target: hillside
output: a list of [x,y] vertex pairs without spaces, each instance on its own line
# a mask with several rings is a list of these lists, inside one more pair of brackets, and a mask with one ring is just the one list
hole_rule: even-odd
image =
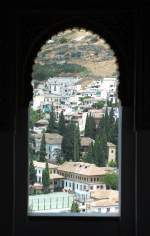
[[67,30],[56,35],[55,35],[43,45],[35,60],[35,64],[33,67],[33,79],[42,81],[51,77],[58,76],[62,76],[76,75],[87,79],[84,81],[89,81],[89,78],[97,76],[102,77],[109,77],[117,74],[117,66],[113,51],[110,48],[108,44],[106,44],[104,40],[100,38],[96,35],[89,31],[74,29],[71,30]]

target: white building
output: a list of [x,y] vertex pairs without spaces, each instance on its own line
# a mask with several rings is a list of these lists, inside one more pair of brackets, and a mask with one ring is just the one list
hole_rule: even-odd
[[75,91],[79,90],[80,87],[78,86],[76,86],[76,84],[79,80],[79,78],[77,77],[52,77],[54,78],[49,78],[47,82],[46,81],[46,85],[47,87],[49,92],[53,94],[62,95],[60,96],[68,95],[72,95]]
[[[50,182],[50,187],[51,191],[57,190],[59,188],[61,189],[63,186],[63,179],[64,177],[60,175],[57,174],[57,167],[59,166],[49,163],[48,162],[49,173],[51,184]],[[40,187],[42,187],[42,178],[43,170],[45,169],[46,165],[47,164],[43,162],[33,161],[34,166],[36,171],[36,175],[37,181],[36,179],[36,184],[34,185],[35,189]],[[41,186],[37,185],[37,183],[41,184]]]
[[42,109],[44,102],[44,94],[39,94],[41,95],[37,95],[33,96],[33,105],[32,106],[33,110],[37,110]]
[[116,93],[118,82],[116,78],[112,77],[113,78],[103,78],[101,81],[100,87],[101,99],[105,100],[109,99],[110,100],[111,98],[112,102],[115,102],[116,97]]
[[60,166],[58,166],[57,171],[58,174],[64,176],[64,190],[74,192],[76,196],[77,199],[81,202],[85,202],[85,200],[90,198],[90,193],[98,189],[106,189],[106,185],[101,181],[102,176],[106,174],[114,172],[114,168],[108,167],[96,167],[95,164],[91,164],[82,162],[75,162],[69,161],[71,162],[66,162],[64,163]]
[[33,131],[40,134],[44,131],[46,131],[47,127],[49,122],[46,120],[42,119],[40,120],[39,120],[35,123],[33,127]]
[[55,133],[45,133],[46,149],[47,156],[45,157],[48,159],[55,160],[56,156],[57,156],[57,152],[59,152],[60,154],[61,150],[62,141],[63,137],[59,134]]
[[[55,160],[56,156],[58,151],[61,152],[61,148],[62,140],[63,137],[60,135],[56,133],[45,133],[46,150],[46,155],[47,153],[46,158],[48,159]],[[34,137],[35,141],[35,152],[41,151],[40,150],[40,148],[42,137],[43,134],[33,134],[32,136]]]
[[91,197],[88,201],[87,199],[85,206],[86,212],[98,212],[103,214],[118,213],[119,213],[119,191],[115,190],[97,190],[91,193]]

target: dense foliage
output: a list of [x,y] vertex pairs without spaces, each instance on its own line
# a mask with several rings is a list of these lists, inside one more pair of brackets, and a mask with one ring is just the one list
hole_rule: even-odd
[[71,212],[80,212],[80,210],[77,202],[73,201],[72,204],[71,208]]
[[46,80],[50,77],[52,77],[59,76],[61,72],[62,73],[79,73],[83,72],[88,74],[88,69],[87,71],[86,67],[76,64],[66,63],[60,64],[56,64],[58,63],[54,62],[51,64],[38,64],[40,63],[34,64],[33,68],[33,72],[32,76],[34,80],[38,80],[41,81]]
[[111,173],[113,174],[108,174],[104,176],[103,175],[102,182],[106,184],[107,188],[115,190],[119,189],[118,188],[118,174],[116,173]]

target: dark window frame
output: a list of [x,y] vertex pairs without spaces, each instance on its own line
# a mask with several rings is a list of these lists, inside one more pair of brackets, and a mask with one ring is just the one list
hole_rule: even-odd
[[[73,12],[69,11],[61,12],[58,11],[54,12],[19,12],[18,16],[17,41],[19,45],[17,53],[18,76],[17,85],[17,96],[18,100],[17,105],[15,138],[15,177],[14,181],[15,185],[14,207],[15,215],[15,221],[14,223],[16,236],[23,235],[28,231],[28,235],[41,235],[41,228],[43,233],[49,233],[53,231],[56,235],[65,233],[67,224],[71,225],[74,224],[76,234],[81,227],[85,227],[89,236],[92,233],[91,228],[95,227],[95,231],[99,234],[100,230],[104,235],[122,235],[123,230],[125,229],[124,236],[132,234],[134,231],[134,190],[135,186],[134,177],[135,172],[134,165],[135,157],[134,155],[135,145],[134,118],[132,95],[132,82],[125,81],[126,77],[131,79],[134,74],[131,63],[130,67],[129,64],[134,56],[131,52],[132,57],[124,68],[125,60],[124,62],[123,56],[127,57],[125,50],[127,48],[129,52],[130,47],[126,46],[125,48],[121,48],[126,43],[119,41],[122,37],[117,35],[121,29],[123,20],[122,13],[124,17],[129,14],[128,21],[132,23],[132,16],[127,12],[122,12],[120,9],[118,12],[114,11],[87,11],[89,12],[81,11]],[[51,29],[50,33],[53,34],[69,27],[77,26],[93,30],[96,33],[103,37],[113,48],[120,63],[120,82],[119,93],[122,104],[122,144],[121,153],[122,157],[121,164],[121,184],[122,188],[121,195],[121,217],[101,217],[100,219],[96,217],[27,217],[27,165],[28,161],[27,154],[28,127],[27,123],[28,117],[28,105],[32,95],[32,89],[30,85],[31,68],[37,47],[37,46],[31,45],[31,39],[27,39],[27,42],[22,39],[23,33],[23,29],[27,29],[29,24],[31,31],[32,27],[29,23],[30,20],[37,26],[36,20],[39,16],[42,17],[42,24],[44,24],[44,37],[46,39],[48,33],[45,29]],[[44,41],[40,39],[35,30],[33,37],[38,46]],[[29,50],[28,55],[19,46],[22,48],[26,43]],[[125,96],[123,86],[129,89],[128,94],[130,96]],[[52,22],[48,28],[45,22],[49,18]],[[118,19],[118,32],[116,29],[115,25]],[[116,17],[115,24],[110,20]],[[91,19],[94,13],[95,18],[95,22]],[[20,161],[20,153],[24,157]],[[27,24],[23,21],[27,19]],[[112,29],[110,24],[114,24]],[[106,29],[109,29],[108,35]],[[80,233],[82,236],[82,229]],[[129,66],[129,70],[126,69]],[[119,46],[117,47],[117,42]]]

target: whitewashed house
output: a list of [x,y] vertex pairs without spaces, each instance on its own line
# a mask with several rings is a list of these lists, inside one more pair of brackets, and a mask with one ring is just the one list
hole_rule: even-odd
[[55,160],[57,155],[58,150],[60,152],[61,152],[61,148],[63,136],[59,135],[61,134],[55,133],[45,133],[46,147],[46,151],[47,155],[46,158],[48,159]]
[[[49,163],[48,164],[50,180],[50,190],[53,191],[57,190],[59,188],[60,190],[63,186],[63,179],[64,177],[60,175],[57,174],[57,167],[59,166]],[[40,188],[42,191],[42,178],[43,170],[45,169],[46,165],[47,164],[43,162],[33,161],[34,166],[36,171],[36,184],[35,182],[34,187],[36,190]]]
[[37,133],[43,133],[41,132],[46,131],[47,127],[49,122],[46,120],[43,119],[39,120],[35,123],[33,127],[33,131]]
[[116,100],[116,91],[118,82],[116,78],[112,77],[113,78],[103,78],[101,81],[100,88],[101,98],[104,100],[112,100],[112,102],[115,102]]
[[117,190],[97,190],[93,192],[91,192],[91,197],[88,201],[87,199],[85,206],[86,212],[96,212],[104,214],[113,214],[111,213],[118,214],[119,212],[119,191]]
[[[60,135],[56,133],[45,133],[46,150],[46,155],[47,153],[46,158],[48,159],[55,160],[57,154],[57,150],[58,151],[62,152],[61,151],[62,138],[64,138]],[[40,148],[42,137],[43,134],[32,134],[32,135],[35,140],[35,152],[41,151],[40,150]]]

